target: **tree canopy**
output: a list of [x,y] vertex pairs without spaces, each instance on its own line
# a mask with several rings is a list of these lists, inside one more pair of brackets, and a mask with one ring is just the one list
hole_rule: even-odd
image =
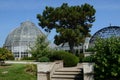
[[42,14],[38,14],[37,17],[39,21],[39,24],[45,31],[50,32],[51,32],[52,29],[56,29],[57,34],[55,35],[54,40],[55,38],[54,43],[57,45],[68,43],[70,48],[70,49],[72,53],[74,49],[73,48],[74,46],[78,46],[81,42],[84,42],[85,37],[91,36],[90,35],[90,29],[92,26],[92,24],[95,20],[95,14],[96,10],[90,5],[86,3],[80,6],[79,5],[77,6],[70,6],[66,3],[64,3],[59,7],[55,7],[57,8],[51,7],[46,6],[46,7]]

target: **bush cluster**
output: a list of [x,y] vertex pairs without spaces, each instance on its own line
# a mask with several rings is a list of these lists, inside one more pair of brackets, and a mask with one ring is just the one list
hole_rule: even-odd
[[87,56],[82,59],[82,62],[94,62],[94,58],[93,55],[89,55],[91,56]]
[[50,59],[51,61],[58,60],[63,60],[65,68],[66,67],[76,66],[79,61],[79,60],[80,59],[73,54],[68,52],[62,51],[55,51],[52,55],[51,53]]
[[95,44],[95,47],[94,47],[96,51],[95,50],[96,54],[94,55],[95,63],[95,80],[120,80],[120,75],[119,77],[120,73],[120,38],[116,37],[112,37],[110,38],[102,39],[98,39]]
[[49,46],[49,42],[47,40],[47,36],[38,36],[37,38],[34,46],[30,47],[30,52],[35,60],[39,62],[46,62],[58,60],[63,60],[64,64],[64,66],[73,66],[78,65],[76,64],[80,61],[79,60],[75,55],[64,51],[60,51],[52,50]]
[[[73,54],[65,51],[61,51],[53,50],[48,52],[50,53],[44,56],[42,56],[36,59],[38,60],[35,61],[40,62],[52,62],[56,60],[63,60],[64,65],[65,67],[69,67],[76,66],[79,61],[79,58]],[[33,58],[31,58],[25,57],[24,60],[27,59],[27,60],[31,59],[35,59]],[[39,54],[38,53],[38,55],[39,55]]]
[[85,53],[81,53],[77,56],[79,57],[79,61],[80,63],[83,62],[84,54]]
[[79,61],[79,58],[74,55],[70,53],[65,53],[63,56],[64,66],[68,67],[75,66],[76,66]]
[[35,60],[34,57],[23,57],[22,60]]
[[40,58],[38,58],[38,62],[50,62],[50,59],[48,57],[44,56]]

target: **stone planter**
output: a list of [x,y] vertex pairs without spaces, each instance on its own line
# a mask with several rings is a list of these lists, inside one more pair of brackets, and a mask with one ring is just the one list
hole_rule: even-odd
[[94,80],[94,74],[93,76],[94,72],[94,63],[93,63],[85,62],[87,63],[83,63],[83,70],[84,80]]

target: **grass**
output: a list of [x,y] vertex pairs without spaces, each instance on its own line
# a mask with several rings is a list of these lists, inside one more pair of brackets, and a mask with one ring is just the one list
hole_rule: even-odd
[[26,70],[26,64],[12,64],[10,65],[0,66],[0,80],[37,80],[37,78],[36,74],[32,74],[28,72],[26,72],[25,68]]

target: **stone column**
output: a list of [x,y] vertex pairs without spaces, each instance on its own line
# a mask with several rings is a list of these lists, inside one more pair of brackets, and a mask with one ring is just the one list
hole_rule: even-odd
[[84,80],[94,80],[94,63],[83,63],[83,72]]
[[50,73],[48,72],[38,72],[37,75],[37,80],[50,80]]
[[40,62],[42,63],[38,63],[37,66],[37,80],[50,80],[50,72],[52,64],[53,63],[47,62]]

